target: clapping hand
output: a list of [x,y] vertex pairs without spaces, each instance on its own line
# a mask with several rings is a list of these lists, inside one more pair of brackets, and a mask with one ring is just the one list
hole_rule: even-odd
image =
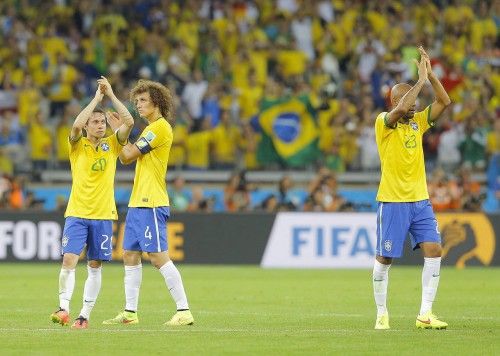
[[123,124],[123,122],[119,114],[115,112],[107,112],[106,119],[107,117],[107,121],[112,130],[115,131]]
[[101,78],[97,80],[98,85],[100,90],[103,94],[109,96],[107,97],[112,97],[114,94],[111,86],[108,80],[103,76],[101,76]]

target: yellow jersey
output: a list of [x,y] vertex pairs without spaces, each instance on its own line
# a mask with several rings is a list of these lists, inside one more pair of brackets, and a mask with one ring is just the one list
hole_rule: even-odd
[[238,142],[240,134],[239,133],[239,129],[235,126],[231,124],[228,128],[220,122],[212,131],[211,137],[213,144],[213,148],[215,159],[218,163],[235,163],[237,155]]
[[210,162],[210,147],[212,140],[212,131],[197,131],[199,132],[190,133],[187,138],[187,142],[186,146],[187,150],[187,165],[189,168],[204,169],[208,169]]
[[64,217],[68,216],[89,219],[115,220],[118,218],[114,196],[114,182],[116,167],[116,161],[122,147],[119,143],[116,134],[115,134],[102,139],[96,148],[87,137],[82,137],[76,142],[68,142],[69,148],[69,154],[72,176],[72,187],[70,197]]
[[146,126],[141,135],[135,144],[143,154],[137,160],[133,187],[129,204],[129,207],[151,207],[169,206],[169,201],[166,186],[166,181],[167,165],[171,146],[173,139],[173,133],[171,125],[163,118],[160,118]]
[[410,119],[408,124],[397,123],[395,128],[386,127],[385,121],[387,113],[384,112],[378,115],[375,123],[376,139],[381,165],[381,179],[377,196],[377,201],[388,202],[412,202],[424,200],[429,198],[426,181],[426,176],[422,143],[422,137],[425,131],[434,124],[429,121],[430,109],[429,105],[424,111],[416,113],[412,119]]
[[36,160],[47,160],[50,158],[51,150],[52,146],[53,136],[49,128],[42,124],[34,122],[30,124],[29,132],[31,147],[31,159]]

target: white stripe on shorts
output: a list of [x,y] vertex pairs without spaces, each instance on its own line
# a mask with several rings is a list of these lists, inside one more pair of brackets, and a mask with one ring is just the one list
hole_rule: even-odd
[[160,242],[159,233],[158,224],[157,220],[156,209],[153,207],[154,218],[156,231],[156,236],[158,252],[161,252]]
[[383,206],[383,202],[380,203],[379,220],[379,252],[382,257],[382,238],[383,234],[382,225],[382,218]]

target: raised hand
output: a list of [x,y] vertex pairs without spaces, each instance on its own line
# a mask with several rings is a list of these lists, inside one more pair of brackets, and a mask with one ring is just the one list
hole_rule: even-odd
[[107,112],[106,116],[107,120],[108,123],[112,130],[115,131],[123,124],[123,121],[119,114],[115,112]]
[[102,93],[110,97],[114,95],[112,88],[108,80],[103,76],[101,76],[101,78],[97,80],[97,82]]
[[419,45],[418,49],[420,53],[421,57],[425,59],[427,72],[429,77],[432,75],[433,75],[432,68],[430,61],[430,58],[423,47]]
[[418,71],[419,81],[423,81],[427,80],[427,76],[428,76],[426,60],[424,56],[421,56],[420,61],[418,61],[415,59],[413,59],[414,63],[417,65],[418,69]]
[[95,98],[98,102],[102,101],[103,97],[104,97],[104,93],[101,89],[99,85],[96,91],[94,99]]

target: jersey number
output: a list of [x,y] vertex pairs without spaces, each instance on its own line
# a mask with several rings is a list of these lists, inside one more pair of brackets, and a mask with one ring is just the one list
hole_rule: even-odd
[[97,159],[92,166],[92,171],[104,171],[104,170],[106,166],[106,160],[103,158],[99,158],[101,159]]
[[105,246],[108,240],[109,240],[109,236],[104,234],[101,236],[105,239],[104,240],[101,244],[101,249],[103,250],[107,250],[108,248],[109,247]]
[[144,236],[146,236],[144,237],[151,240],[152,238],[152,236],[149,226],[147,226],[145,232]]
[[415,135],[405,135],[405,147],[408,148],[415,148],[416,146],[416,139]]

